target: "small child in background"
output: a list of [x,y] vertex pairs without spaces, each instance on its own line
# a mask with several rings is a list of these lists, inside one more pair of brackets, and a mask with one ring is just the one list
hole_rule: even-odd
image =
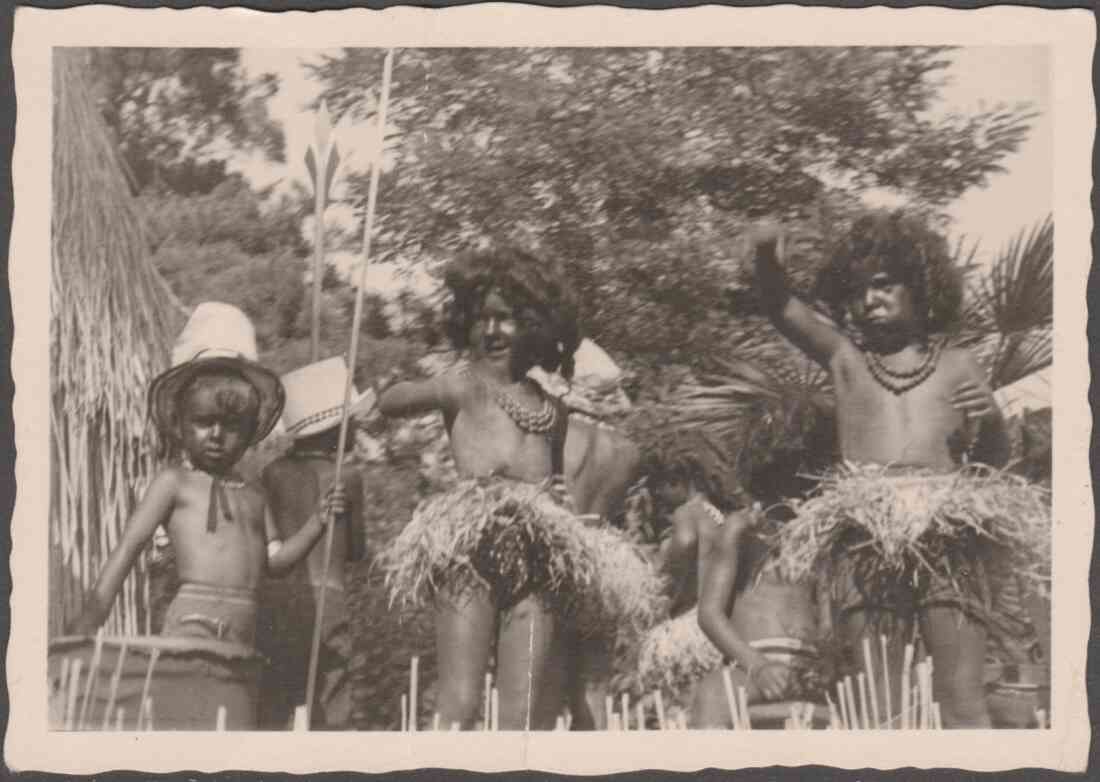
[[674,617],[696,605],[703,578],[703,569],[714,539],[726,515],[744,504],[744,494],[733,478],[734,469],[725,459],[719,446],[697,429],[671,433],[663,439],[663,448],[650,458],[646,470],[652,492],[664,510],[671,510],[671,524],[667,537],[661,544],[660,566],[668,575],[674,590],[670,610]]
[[91,634],[104,622],[126,576],[159,525],[165,526],[176,554],[181,585],[166,613],[161,635],[205,638],[253,646],[255,635],[257,589],[265,573],[287,573],[323,535],[327,512],[341,515],[345,508],[344,493],[337,485],[327,491],[324,508],[316,508],[298,533],[282,542],[270,516],[267,497],[262,488],[243,481],[235,467],[247,448],[260,442],[274,427],[284,405],[284,391],[278,377],[255,362],[256,350],[253,326],[241,311],[227,304],[209,302],[198,305],[172,352],[173,367],[153,381],[149,394],[150,413],[160,433],[184,452],[180,462],[163,468],[154,478],[106,562],[81,614],[72,628],[76,633]]
[[[311,729],[350,729],[350,676],[351,642],[345,594],[346,565],[364,559],[366,546],[363,523],[362,475],[345,457],[341,478],[347,494],[346,512],[336,516],[330,565],[326,578],[324,572],[324,546],[317,546],[288,578],[265,584],[261,610],[259,647],[271,662],[260,689],[260,727],[279,730],[291,727],[295,707],[304,703],[314,627],[322,588],[326,589],[315,701],[311,710]],[[335,478],[339,433],[348,370],[343,358],[335,357],[300,368],[282,377],[287,396],[283,419],[285,430],[295,438],[289,451],[266,467],[261,480],[271,502],[275,525],[282,536],[291,536],[309,524],[310,515],[320,498],[322,489]],[[344,453],[352,451],[355,439],[349,423]],[[352,405],[368,401],[353,390]]]

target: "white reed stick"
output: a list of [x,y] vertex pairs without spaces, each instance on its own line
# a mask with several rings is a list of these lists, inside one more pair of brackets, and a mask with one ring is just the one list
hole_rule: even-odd
[[485,674],[484,689],[484,707],[483,730],[488,731],[491,729],[491,703],[492,681],[492,675],[490,671]]
[[942,730],[942,719],[939,702],[932,702],[932,720],[933,728],[937,730]]
[[[155,648],[151,652],[146,674],[144,681],[142,693],[142,704],[146,701],[149,696],[149,692],[154,668],[159,658],[160,650]],[[139,730],[141,726],[139,723]]]
[[913,653],[913,647],[911,643],[905,645],[903,665],[901,673],[901,728],[906,731],[912,727],[912,723],[910,715],[910,684]]
[[608,729],[612,731],[621,731],[622,729],[621,721],[620,717],[618,713],[612,713],[611,718],[610,724]]
[[621,696],[622,722],[623,730],[629,730],[630,717],[629,694],[630,693],[624,692]]
[[491,693],[492,731],[500,731],[499,722],[499,691],[495,686]]
[[840,729],[843,727],[836,707],[828,693],[829,692],[825,692],[825,696],[827,703],[829,715],[829,723],[831,729]]
[[605,714],[607,729],[611,729],[610,725],[612,720],[614,709],[612,696],[608,695],[605,698]]
[[739,715],[734,692],[729,666],[723,666],[722,675],[727,703],[731,718],[732,727],[736,730],[741,729]]
[[419,659],[418,655],[411,658],[409,702],[409,730],[416,733],[418,724],[417,713],[418,666]]
[[844,680],[844,689],[848,704],[851,725],[857,730],[861,728],[861,722],[860,717],[855,699],[851,676],[846,676]]
[[441,717],[438,711],[433,714],[432,729],[434,731],[440,731],[440,723]]
[[645,714],[644,701],[640,699],[636,706],[636,718],[637,730],[646,730],[645,719]]
[[292,730],[295,732],[308,732],[309,728],[309,722],[310,714],[305,704],[301,704],[296,706],[294,710]]
[[686,715],[683,711],[680,711],[677,716],[677,723],[680,730],[686,731],[688,728],[687,722]]
[[1043,709],[1036,709],[1035,714],[1037,726],[1038,729],[1046,729],[1047,725],[1046,711]]
[[[114,710],[122,671],[124,662],[128,648],[128,641],[124,637],[119,649],[116,665],[112,678],[109,693],[107,707],[103,717],[102,730],[107,730],[110,715]],[[141,706],[139,703],[138,712],[138,719],[140,722]]]
[[660,690],[655,690],[654,693],[659,729],[664,731],[666,728],[666,724],[665,713],[662,694]]
[[751,730],[751,722],[748,710],[746,687],[742,686],[738,686],[738,699],[740,714],[742,725],[745,730]]
[[74,727],[74,721],[76,706],[80,688],[80,676],[83,664],[83,658],[76,657],[70,667],[70,674],[68,686],[64,723],[64,729],[70,732]]
[[403,693],[400,698],[401,718],[401,732],[408,732],[408,693]]
[[[875,672],[872,655],[870,639],[864,636],[863,644],[867,681],[871,706],[871,713],[875,729],[880,728],[880,716],[879,712]],[[887,681],[884,686],[889,686]]]
[[879,638],[882,657],[883,677],[887,727],[893,727],[892,698],[891,692],[892,688],[892,684],[889,675],[889,670],[887,640],[885,634],[880,634]]
[[933,698],[934,694],[933,687],[933,676],[934,670],[933,659],[930,655],[926,657],[926,678],[925,697],[928,714],[929,729],[932,727],[933,711]]
[[154,725],[153,714],[154,698],[150,696],[144,699],[144,720],[143,724],[146,731],[152,731],[155,729]]
[[843,682],[839,680],[836,685],[838,696],[838,706],[843,726],[846,730],[850,729],[851,722],[849,717]]
[[867,678],[864,672],[858,673],[858,682],[859,702],[861,713],[863,730],[870,729],[869,718],[870,711],[868,706],[867,691]]
[[571,730],[572,718],[572,713],[569,709],[565,711],[564,716],[565,730],[567,731]]
[[222,732],[226,731],[227,713],[226,707],[223,705],[219,705],[217,710],[215,731]]
[[104,632],[100,627],[95,636],[95,645],[84,693],[83,700],[77,725],[79,730],[84,730],[89,714],[89,708],[97,688],[102,651]]
[[451,731],[459,731],[461,726],[459,722],[454,720],[451,724]]
[[124,725],[125,707],[119,706],[116,711],[115,730],[117,731],[121,731],[124,729]]
[[555,722],[555,731],[564,731],[564,719],[562,715],[557,715]]

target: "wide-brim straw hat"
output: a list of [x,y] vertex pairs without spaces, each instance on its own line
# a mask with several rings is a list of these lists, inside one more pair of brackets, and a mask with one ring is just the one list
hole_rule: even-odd
[[[283,376],[282,382],[286,392],[286,401],[282,418],[283,426],[286,432],[296,438],[301,438],[327,431],[341,423],[343,414],[345,389],[349,378],[349,371],[343,357],[333,357],[302,367]],[[373,400],[373,391],[358,392],[353,385],[351,389],[350,407],[352,411]]]
[[285,392],[278,375],[258,363],[254,326],[246,315],[234,306],[219,302],[204,302],[196,308],[173,347],[171,368],[153,380],[149,392],[149,412],[156,426],[162,431],[169,431],[177,421],[176,409],[180,392],[196,375],[222,370],[239,375],[257,391],[259,403],[256,429],[250,441],[251,446],[258,443],[268,435],[279,419],[285,402]]

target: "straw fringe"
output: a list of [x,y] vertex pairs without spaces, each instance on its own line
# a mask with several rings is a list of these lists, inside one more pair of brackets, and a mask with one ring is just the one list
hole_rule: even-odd
[[877,577],[910,578],[925,573],[953,579],[944,554],[964,541],[985,541],[1009,547],[1015,571],[1039,594],[1049,594],[1051,545],[1051,511],[1049,491],[1015,475],[976,464],[954,473],[942,475],[913,471],[907,475],[887,466],[849,465],[824,478],[817,493],[804,502],[791,504],[798,517],[782,525],[771,537],[774,553],[768,569],[792,580],[806,578],[838,555],[855,557]]
[[[151,435],[146,431],[144,393],[150,378],[165,367],[168,346],[182,319],[150,264],[139,211],[129,192],[115,146],[93,103],[93,95],[83,75],[85,54],[79,49],[56,49],[54,87],[53,224],[51,267],[51,374],[52,380],[53,476],[60,483],[52,498],[50,530],[53,544],[60,546],[62,570],[51,574],[61,591],[60,612],[53,624],[56,631],[81,609],[82,597],[123,528],[138,497],[153,474],[155,456]],[[143,602],[145,569],[141,562],[124,584],[120,598],[105,627],[108,634],[148,632]]]
[[663,609],[664,583],[636,546],[614,529],[587,526],[554,497],[550,484],[534,484],[497,478],[463,481],[450,490],[422,502],[403,531],[381,556],[392,604],[415,608],[432,600],[441,589],[455,595],[471,588],[487,588],[503,609],[534,593],[557,611],[575,615],[582,634],[607,636],[625,628],[638,634],[654,624]]
[[697,610],[693,608],[689,611],[654,627],[642,640],[638,654],[638,673],[644,689],[661,688],[675,692],[687,687],[721,665],[723,661],[722,654],[706,636],[699,625]]

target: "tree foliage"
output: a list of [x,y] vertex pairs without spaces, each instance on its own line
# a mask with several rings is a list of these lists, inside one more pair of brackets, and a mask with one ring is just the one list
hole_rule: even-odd
[[[1000,170],[1000,161],[1024,140],[1030,115],[1025,107],[998,107],[966,116],[938,115],[933,111],[950,57],[944,48],[859,48],[505,49],[400,50],[396,59],[391,107],[393,169],[381,182],[378,251],[391,256],[431,263],[483,238],[521,240],[563,257],[586,306],[588,333],[617,353],[658,365],[673,357],[693,361],[721,347],[723,328],[718,314],[730,304],[721,291],[741,261],[734,240],[748,221],[762,215],[814,226],[827,242],[829,232],[840,229],[867,187],[892,187],[932,213]],[[382,52],[350,48],[312,67],[330,108],[362,119],[375,113]],[[366,174],[351,176],[354,199],[364,202]]]
[[272,73],[250,80],[243,68],[239,49],[106,47],[87,50],[93,92],[104,120],[116,136],[136,192],[153,185],[181,194],[206,193],[227,177],[226,162],[233,153],[256,152],[276,161],[283,161],[284,137],[281,128],[268,115],[267,102],[278,90],[278,80]]

